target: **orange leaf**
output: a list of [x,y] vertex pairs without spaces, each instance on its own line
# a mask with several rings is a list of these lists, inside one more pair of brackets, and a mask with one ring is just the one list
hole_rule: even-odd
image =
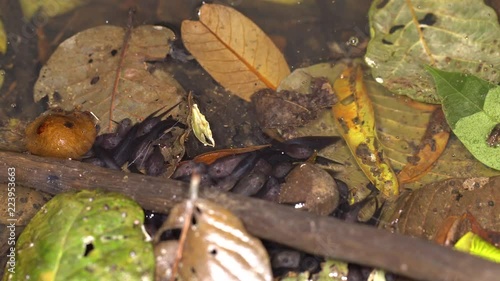
[[213,4],[206,4],[201,7],[199,14],[199,21],[186,20],[182,22],[181,31],[183,42],[185,46],[209,74],[224,87],[240,97],[248,101],[253,93],[263,88],[270,88],[275,90],[282,79],[290,73],[289,67],[282,54],[269,37],[252,21],[237,11],[229,7]]
[[424,176],[427,172],[431,170],[432,166],[445,149],[450,135],[450,129],[447,124],[442,110],[439,108],[435,110],[431,116],[429,124],[419,146],[418,150],[409,160],[398,175],[399,182],[402,184],[415,181]]
[[213,163],[217,160],[224,157],[232,155],[236,155],[259,150],[271,146],[269,145],[259,145],[257,146],[253,146],[240,148],[220,149],[222,150],[213,151],[201,154],[195,157],[193,160],[198,163],[203,163],[209,165]]

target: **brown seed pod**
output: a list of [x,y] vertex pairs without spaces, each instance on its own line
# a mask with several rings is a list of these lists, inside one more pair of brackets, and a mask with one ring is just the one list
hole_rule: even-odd
[[44,113],[27,126],[26,131],[26,146],[30,153],[42,156],[64,158],[79,158],[89,151],[93,144],[97,134],[94,119],[89,112],[82,112],[76,111],[72,112],[68,112],[53,110]]

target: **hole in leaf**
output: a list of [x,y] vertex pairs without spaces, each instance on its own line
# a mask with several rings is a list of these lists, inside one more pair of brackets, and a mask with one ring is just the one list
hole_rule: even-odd
[[388,45],[393,45],[393,43],[384,39],[382,39],[382,43]]
[[208,252],[213,256],[217,255],[217,250],[218,249],[214,248]]
[[96,76],[92,78],[90,82],[91,85],[95,85],[100,79],[100,77],[98,76]]
[[93,243],[89,243],[87,244],[86,245],[85,251],[84,253],[84,257],[88,256],[94,249],[94,247]]
[[404,25],[395,25],[391,27],[389,31],[390,35],[391,34],[395,32],[400,29],[404,28]]
[[114,49],[110,52],[111,56],[114,56],[119,52],[115,49]]
[[419,23],[425,25],[431,26],[435,24],[437,20],[437,16],[432,13],[427,13],[422,20],[419,20]]

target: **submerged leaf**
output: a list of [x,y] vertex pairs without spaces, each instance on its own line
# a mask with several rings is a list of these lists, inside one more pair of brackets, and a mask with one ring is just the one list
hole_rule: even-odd
[[414,155],[408,158],[408,163],[403,168],[398,175],[399,182],[403,184],[408,182],[412,182],[422,177],[431,169],[433,165],[445,150],[450,134],[450,130],[447,124],[443,111],[439,108],[434,111],[431,117],[426,131],[418,147],[418,149]]
[[375,129],[375,118],[371,100],[368,95],[363,79],[361,67],[359,66],[348,67],[334,83],[334,88],[339,102],[332,106],[333,112],[333,117],[338,130],[340,131],[351,151],[356,161],[370,181],[381,191],[386,198],[393,199],[399,194],[399,186],[397,178],[384,154],[382,147],[379,142]]
[[[229,211],[214,203],[203,199],[195,199],[194,204],[194,210],[191,225],[188,230],[179,267],[179,274],[182,280],[246,280],[250,281],[257,280],[272,280],[272,277],[269,258],[261,242],[246,231],[241,221]],[[172,209],[170,215],[161,230],[182,228],[188,207],[186,202],[177,205]]]
[[[163,60],[170,50],[169,40],[174,38],[173,32],[167,28],[156,26],[140,26],[131,30],[130,40],[124,44],[126,30],[120,27],[110,26],[99,26],[79,33],[60,44],[45,66],[41,70],[34,91],[34,97],[36,102],[48,95],[49,107],[60,107],[66,110],[73,110],[75,106],[81,106],[82,110],[93,112],[100,120],[101,131],[106,132],[114,131],[115,122],[129,117],[133,122],[141,121],[152,112],[162,107],[170,108],[184,99],[185,93],[181,86],[167,73],[160,69],[153,68],[148,62],[158,60]],[[181,122],[186,123],[187,114],[186,107],[182,105],[172,111],[172,116]]]
[[[5,54],[5,53],[7,50],[7,37],[2,20],[0,19],[0,54]],[[0,73],[0,88],[1,86],[3,81],[3,77],[4,75]],[[0,70],[1,72],[1,68]]]
[[21,7],[25,18],[29,20],[37,13],[40,13],[45,16],[52,17],[63,14],[76,8],[88,2],[88,0],[67,0],[63,1],[55,0],[20,0]]
[[290,73],[288,65],[282,54],[267,35],[251,20],[232,8],[215,4],[206,4],[201,7],[199,14],[199,21],[183,20],[181,28],[183,43],[207,72],[224,87],[245,100],[249,101],[252,94],[258,90],[265,88],[276,89],[281,80]]
[[376,80],[395,93],[405,95],[420,101],[435,103],[440,102],[430,75],[424,71],[423,65],[429,64],[443,70],[473,73],[484,79],[494,82],[500,81],[500,39],[500,27],[495,11],[482,1],[470,0],[440,0],[436,1],[418,0],[407,1],[395,0],[377,0],[372,3],[369,14],[371,37],[365,57],[367,64],[372,67],[372,75]]
[[454,179],[435,182],[412,192],[406,193],[397,200],[395,204],[385,204],[382,214],[380,226],[395,232],[418,237],[434,240],[436,236],[440,236],[439,232],[447,222],[448,219],[453,216],[461,216],[468,211],[476,218],[478,223],[484,228],[493,231],[500,231],[500,222],[498,219],[498,214],[500,210],[500,204],[496,204],[500,195],[500,189],[497,188],[500,184],[500,176],[489,178],[484,177],[478,178]]
[[143,231],[143,221],[144,215],[141,207],[135,202],[121,194],[87,190],[59,194],[46,204],[34,217],[22,233],[16,245],[16,269],[15,274],[8,274],[8,280],[25,280],[27,276],[34,280],[91,280],[97,278],[104,280],[153,280],[154,260],[152,245]]

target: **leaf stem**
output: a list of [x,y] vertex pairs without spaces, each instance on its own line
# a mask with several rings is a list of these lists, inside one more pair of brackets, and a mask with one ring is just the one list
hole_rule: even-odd
[[424,36],[419,22],[412,3],[411,0],[405,0],[407,5],[408,6],[412,16],[412,20],[416,28],[419,35],[419,38],[422,44],[424,50],[430,59],[430,65],[434,66],[436,62],[424,38]]

